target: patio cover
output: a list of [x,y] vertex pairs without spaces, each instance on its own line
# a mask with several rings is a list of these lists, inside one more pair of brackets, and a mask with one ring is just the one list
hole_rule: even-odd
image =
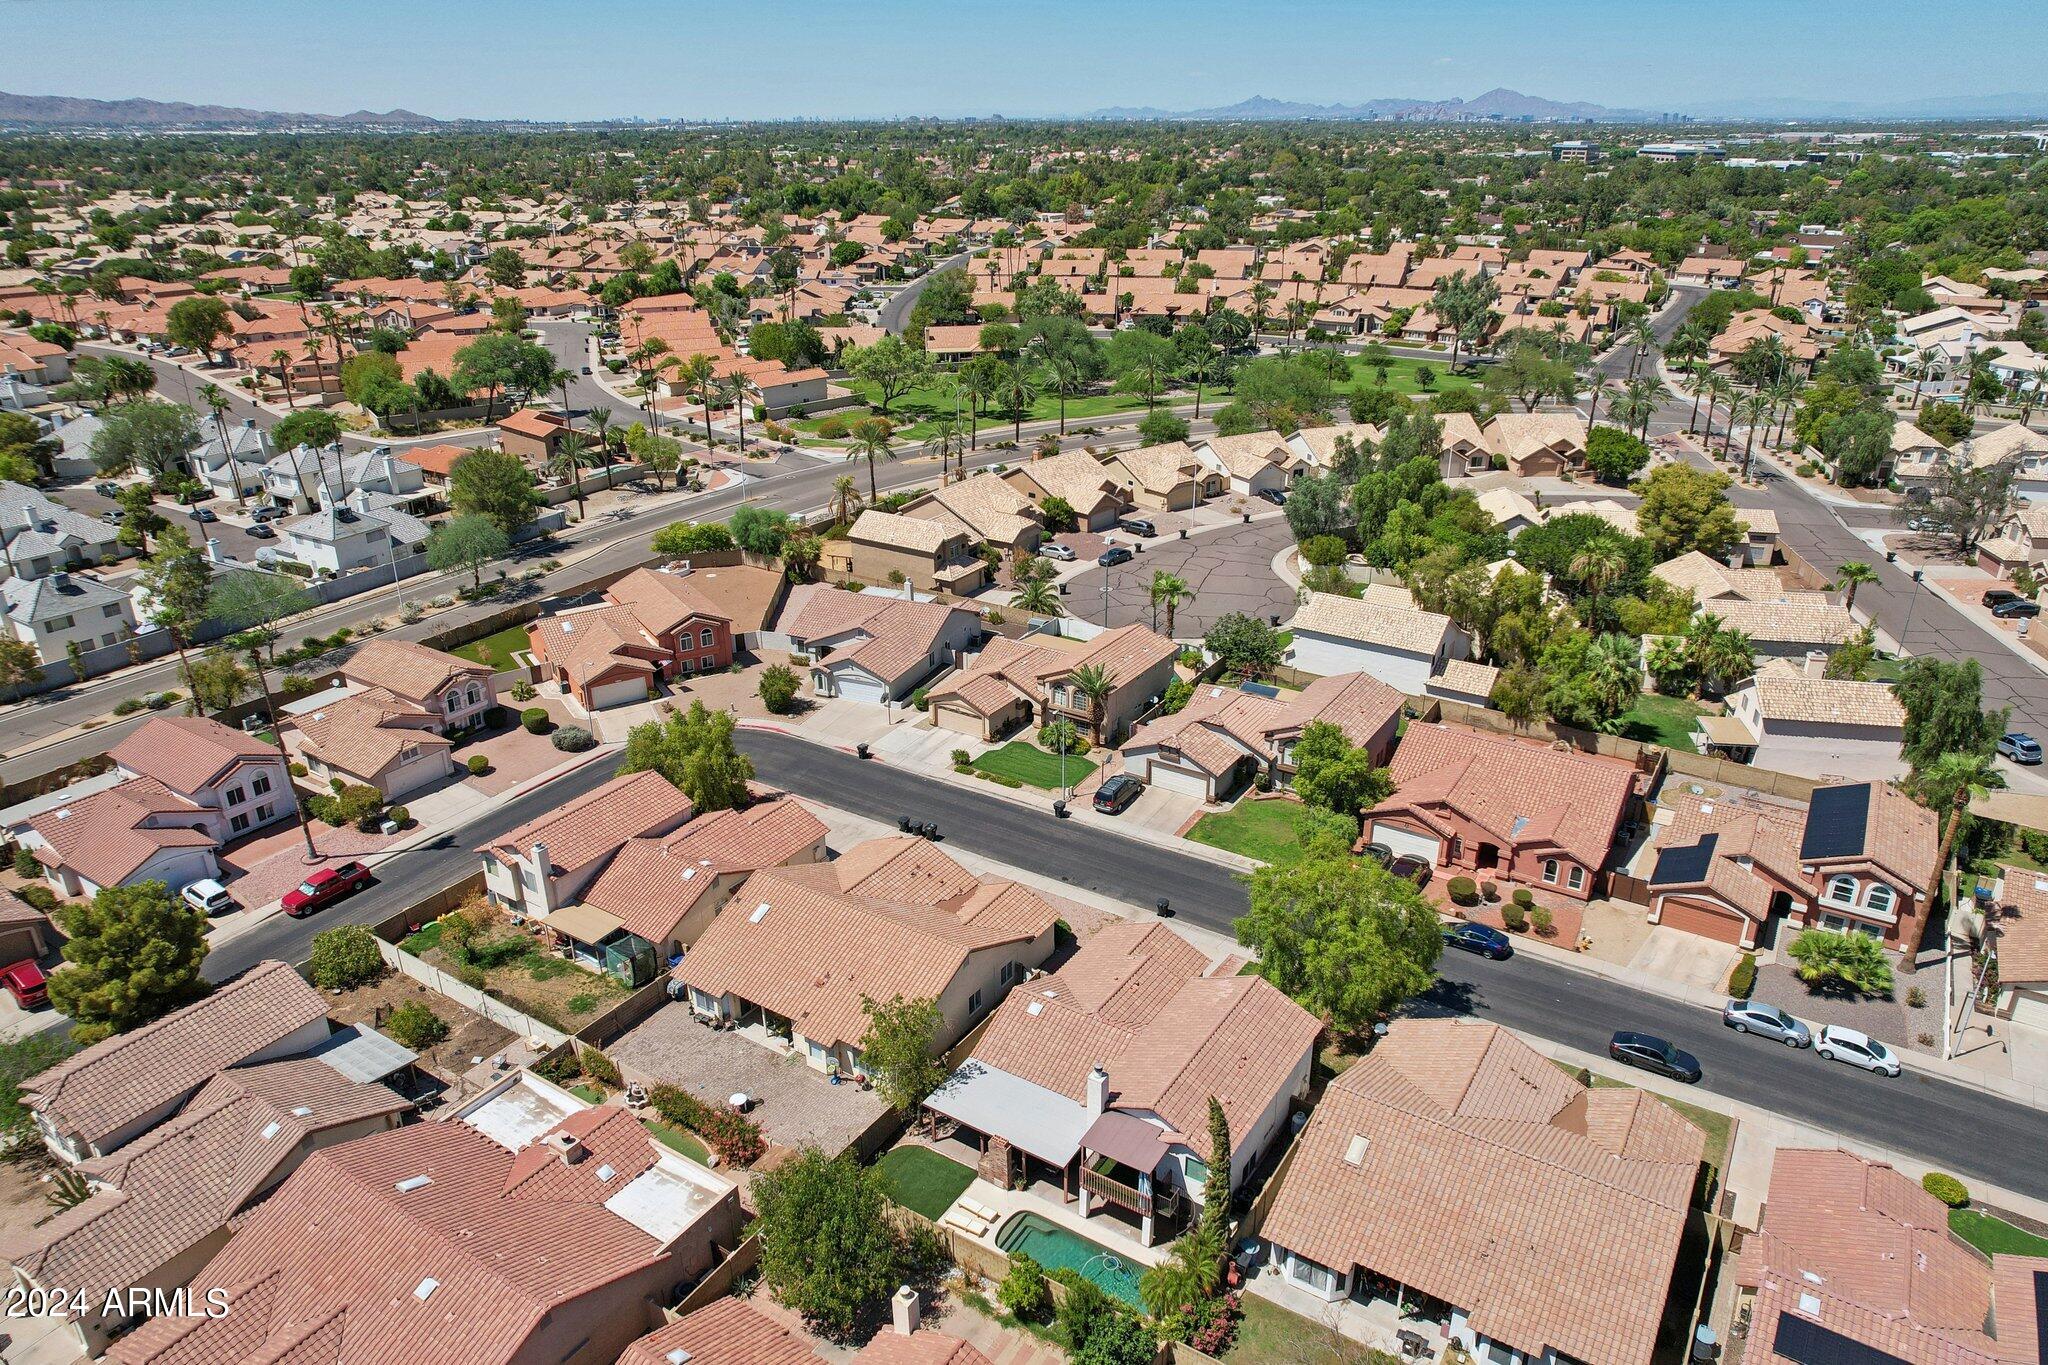
[[1740,720],[1734,716],[1709,714],[1698,717],[1696,722],[1710,744],[1735,747],[1755,747],[1759,742],[1758,737]]
[[611,934],[622,928],[622,920],[591,905],[576,903],[555,908],[541,920],[550,929],[584,944],[595,946],[600,944]]
[[972,1059],[955,1070],[946,1082],[925,1101],[927,1107],[977,1131],[997,1137],[1051,1165],[1063,1167],[1076,1155],[1091,1119],[1085,1108],[1067,1097]]
[[1081,1140],[1083,1149],[1108,1156],[1122,1165],[1147,1174],[1155,1171],[1167,1153],[1167,1133],[1155,1125],[1125,1113],[1109,1110],[1096,1119]]
[[306,1054],[318,1058],[347,1079],[364,1083],[380,1082],[418,1061],[417,1054],[374,1029],[351,1025],[336,1031]]

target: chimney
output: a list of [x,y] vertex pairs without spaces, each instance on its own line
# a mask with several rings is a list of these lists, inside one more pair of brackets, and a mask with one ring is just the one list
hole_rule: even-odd
[[1098,1062],[1092,1068],[1087,1079],[1087,1100],[1090,1117],[1098,1117],[1107,1111],[1109,1096],[1109,1078],[1107,1070]]
[[1824,677],[1828,656],[1823,650],[1811,650],[1806,653],[1804,663],[1804,676],[1810,679],[1819,679]]
[[371,510],[370,495],[368,490],[359,486],[351,491],[347,500],[347,505],[354,510],[361,513],[367,513]]
[[559,1156],[564,1165],[573,1166],[579,1163],[589,1154],[588,1150],[575,1135],[564,1131],[553,1131],[542,1140]]
[[536,841],[530,849],[530,865],[537,879],[538,889],[534,894],[536,912],[543,915],[551,911],[551,865],[547,845]]
[[67,588],[70,584],[71,575],[63,570],[49,574],[49,579],[53,588],[60,589]]
[[907,1285],[901,1285],[892,1298],[892,1324],[896,1332],[907,1337],[914,1334],[920,1324],[921,1312],[920,1300],[917,1291]]

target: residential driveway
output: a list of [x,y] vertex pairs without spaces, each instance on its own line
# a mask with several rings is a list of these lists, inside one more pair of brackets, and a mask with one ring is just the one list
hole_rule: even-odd
[[[1293,538],[1284,518],[1274,517],[1182,539],[1164,537],[1135,543],[1142,548],[1131,562],[1105,569],[1091,564],[1070,582],[1065,605],[1071,615],[1112,626],[1140,623],[1150,626],[1154,617],[1148,590],[1154,574],[1162,571],[1184,579],[1196,595],[1176,612],[1174,634],[1183,640],[1203,634],[1214,621],[1231,612],[1246,612],[1261,620],[1290,620],[1295,608],[1295,590],[1273,571],[1272,560]],[[1107,621],[1104,610],[1104,583],[1108,588]]]
[[886,1104],[876,1092],[863,1092],[850,1083],[834,1086],[795,1055],[783,1055],[735,1031],[716,1031],[699,1022],[686,1006],[672,1002],[614,1042],[607,1051],[629,1081],[677,1085],[708,1104],[724,1107],[732,1094],[744,1093],[755,1101],[750,1113],[771,1143],[790,1148],[812,1145],[837,1155],[884,1112]]
[[1721,991],[1741,952],[1739,948],[1668,926],[1648,926],[1648,933],[1628,964],[1633,968],[1681,984],[1712,992]]
[[908,706],[883,706],[837,698],[814,699],[812,708],[795,727],[803,736],[815,742],[848,748],[863,742],[876,743],[893,728],[908,728],[921,719],[920,713]]
[[1096,813],[1092,805],[1093,792],[1107,777],[1123,769],[1112,753],[1108,762],[1076,787],[1076,801],[1071,808],[1073,818],[1116,828],[1127,834],[1146,833],[1165,839],[1176,837],[1208,807],[1198,798],[1149,785],[1139,799],[1118,815]]
[[875,744],[875,752],[887,760],[905,765],[950,770],[952,752],[959,748],[978,755],[992,746],[972,737],[924,723],[891,727]]

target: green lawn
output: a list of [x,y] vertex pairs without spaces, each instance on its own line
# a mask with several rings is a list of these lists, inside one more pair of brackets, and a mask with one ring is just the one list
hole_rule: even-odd
[[[887,415],[899,441],[919,441],[933,433],[933,420],[955,412],[954,398],[942,384],[909,390],[891,401]],[[1069,397],[1065,407],[1069,426],[1084,425],[1091,419],[1145,408],[1144,399],[1133,395],[1102,393]],[[1006,437],[1015,424],[1008,411],[985,411],[979,424],[990,440]],[[1055,421],[1061,416],[1058,397],[1041,395],[1023,417],[1024,422]],[[873,407],[879,407],[880,393],[873,386],[857,381],[848,381],[846,387]],[[808,418],[792,424],[799,432],[815,435],[820,418]],[[846,421],[871,414],[848,408],[836,414]],[[1205,390],[1205,413],[1209,393]],[[1173,397],[1161,401],[1182,401]]]
[[[1443,359],[1426,361],[1395,356],[1389,364],[1386,388],[1406,396],[1471,388],[1474,381],[1468,373],[1453,375],[1449,372],[1449,352],[1445,351]],[[1359,393],[1380,385],[1377,370],[1355,355],[1351,360],[1351,376],[1337,386],[1339,392],[1347,394]],[[1434,385],[1425,390],[1416,377],[1425,365],[1437,376]],[[1459,362],[1465,363],[1462,353]]]
[[514,667],[513,652],[528,648],[528,633],[525,625],[515,625],[450,651],[458,656],[501,671]]
[[420,956],[437,946],[442,936],[443,924],[441,920],[437,919],[430,922],[401,942],[400,946],[402,950],[415,956]]
[[894,1202],[936,1221],[966,1189],[976,1176],[970,1168],[927,1148],[907,1145],[893,1148],[875,1164],[886,1192]]
[[692,1133],[655,1120],[642,1120],[650,1134],[658,1141],[673,1150],[701,1164],[707,1161],[709,1152],[705,1145]]
[[1288,865],[1301,857],[1300,832],[1308,807],[1297,801],[1285,799],[1252,800],[1247,797],[1230,810],[1203,815],[1188,832],[1187,838],[1271,864]]
[[[1000,748],[988,751],[974,760],[972,766],[991,774],[1010,778],[1047,790],[1058,790],[1062,784],[1062,759],[1024,740],[1014,740]],[[1096,764],[1087,758],[1070,755],[1064,761],[1066,784],[1076,785],[1096,768]]]
[[587,1083],[582,1083],[568,1087],[570,1092],[591,1105],[599,1105],[605,1102],[606,1092],[600,1087]]
[[2026,1256],[2048,1256],[2048,1240],[2030,1233],[1987,1213],[1969,1209],[1954,1209],[1948,1214],[1951,1231],[1977,1249],[1987,1254],[2010,1254]]
[[1638,741],[1657,744],[1669,749],[1684,752],[1697,752],[1692,737],[1695,719],[1707,709],[1685,698],[1643,694],[1632,709],[1622,715],[1622,735]]
[[[1261,1296],[1249,1293],[1242,1295],[1242,1315],[1235,1340],[1222,1358],[1226,1365],[1286,1365],[1323,1354],[1318,1345],[1331,1339],[1330,1327],[1294,1313]],[[1332,1359],[1350,1358],[1351,1351],[1330,1352]]]

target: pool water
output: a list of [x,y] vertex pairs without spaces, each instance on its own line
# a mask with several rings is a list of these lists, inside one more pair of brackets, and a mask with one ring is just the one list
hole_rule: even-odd
[[1135,1261],[1028,1211],[1013,1216],[997,1234],[997,1246],[1005,1252],[1026,1252],[1048,1271],[1063,1268],[1074,1270],[1107,1293],[1137,1308],[1144,1306],[1137,1290],[1143,1267]]

